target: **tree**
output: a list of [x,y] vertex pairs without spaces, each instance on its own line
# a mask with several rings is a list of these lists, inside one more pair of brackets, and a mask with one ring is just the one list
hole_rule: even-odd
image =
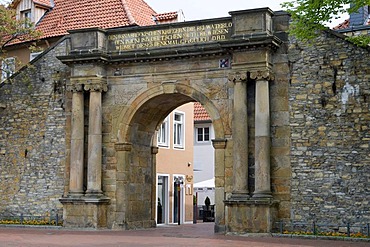
[[[15,10],[9,7],[6,7],[5,4],[0,4],[0,55],[1,75],[9,74],[9,71],[5,71],[9,68],[14,68],[16,61],[7,59],[6,58],[6,47],[9,45],[22,42],[36,40],[41,34],[39,31],[35,30],[33,23],[27,18],[23,19],[17,19]],[[30,45],[29,47],[34,47]]]
[[[304,41],[309,41],[318,36],[320,30],[326,30],[325,23],[330,23],[334,19],[347,12],[352,13],[356,12],[359,8],[370,4],[370,0],[294,0],[287,2],[285,2],[281,5],[291,14],[292,20],[290,29],[290,33],[297,38]],[[361,36],[357,38],[351,38],[352,42],[356,43],[359,45],[365,46],[369,44],[370,40],[367,36]],[[351,4],[350,9],[345,7]]]

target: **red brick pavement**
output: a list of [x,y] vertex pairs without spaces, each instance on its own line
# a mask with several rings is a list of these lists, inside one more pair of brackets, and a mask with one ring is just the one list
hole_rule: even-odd
[[296,247],[300,246],[305,247],[313,246],[338,247],[370,247],[370,242],[337,241],[289,238],[267,237],[252,237],[226,236],[213,233],[213,223],[201,223],[194,225],[170,226],[160,226],[154,229],[127,231],[122,230],[118,231],[110,230],[85,230],[63,229],[16,228],[0,228],[0,247],[44,247],[48,246],[53,247],[68,246],[93,247],[97,246],[112,247],[117,247],[136,246],[140,247],[147,246],[188,246],[195,247],[199,246],[222,247],[234,247],[245,246],[260,247],[264,246],[273,247]]

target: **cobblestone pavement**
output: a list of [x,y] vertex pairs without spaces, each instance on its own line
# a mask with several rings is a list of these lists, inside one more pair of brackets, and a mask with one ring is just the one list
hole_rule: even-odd
[[252,237],[226,236],[213,233],[213,224],[209,223],[200,223],[202,224],[175,226],[160,226],[154,229],[129,231],[97,230],[50,229],[30,228],[0,228],[0,246],[20,247],[73,246],[87,246],[91,247],[98,246],[110,247],[143,246],[188,246],[195,247],[199,246],[222,247],[234,247],[245,246],[260,247],[264,246],[273,247],[321,246],[330,247],[370,247],[370,242],[364,242],[341,241],[327,240],[321,240],[271,237]]

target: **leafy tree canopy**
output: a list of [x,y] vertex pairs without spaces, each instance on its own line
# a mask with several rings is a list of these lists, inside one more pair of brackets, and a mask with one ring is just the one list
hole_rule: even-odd
[[[370,4],[370,0],[294,0],[287,2],[285,2],[281,5],[291,14],[292,20],[290,29],[290,33],[299,39],[304,41],[308,41],[318,36],[318,31],[326,29],[325,24],[331,22],[332,19],[337,18],[341,15],[347,12],[352,13],[356,12],[359,8]],[[362,37],[363,41],[356,41],[357,44],[367,45],[366,41],[366,37]],[[351,4],[350,9],[345,7]]]
[[32,22],[28,18],[22,19],[17,19],[15,10],[8,8],[4,5],[0,3],[0,54],[2,55],[5,51],[5,47],[10,44],[14,42],[21,42],[29,40],[34,40],[40,36],[40,32],[36,31]]
[[[41,34],[40,32],[35,30],[33,23],[27,18],[23,19],[16,18],[16,11],[13,9],[6,6],[10,6],[3,2],[5,1],[0,1],[0,70],[2,75],[9,73],[13,71],[4,71],[8,68],[14,67],[17,62],[15,59],[9,61],[4,59],[7,57],[6,52],[6,46],[16,43],[36,40]],[[30,49],[35,48],[34,45],[29,45]],[[11,64],[5,64],[9,62]]]

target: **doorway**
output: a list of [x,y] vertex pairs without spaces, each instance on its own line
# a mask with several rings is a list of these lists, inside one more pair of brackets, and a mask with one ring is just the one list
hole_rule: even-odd
[[168,175],[157,175],[157,215],[156,220],[157,218],[157,224],[168,224],[168,215],[169,209],[168,211],[169,202]]
[[184,215],[185,208],[184,206],[185,202],[184,198],[185,194],[184,187],[184,176],[182,175],[174,175],[173,188],[173,223],[183,224],[184,222]]

